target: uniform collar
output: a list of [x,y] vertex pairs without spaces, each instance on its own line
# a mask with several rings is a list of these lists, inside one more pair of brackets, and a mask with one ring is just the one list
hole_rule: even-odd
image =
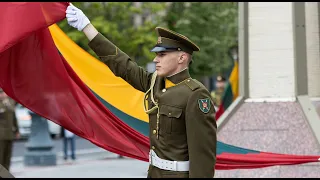
[[171,82],[175,84],[179,83],[188,78],[190,78],[190,74],[189,73],[188,68],[187,68],[182,71],[178,73],[168,77],[165,78],[169,80],[171,81]]

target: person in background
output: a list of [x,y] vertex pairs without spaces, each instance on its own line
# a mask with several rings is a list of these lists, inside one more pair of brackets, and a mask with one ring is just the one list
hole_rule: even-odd
[[226,83],[226,78],[222,76],[218,75],[220,76],[217,76],[215,83],[215,90],[211,92],[211,95],[213,99],[214,105],[216,109],[216,112],[217,110],[221,104],[222,103],[222,99],[224,94]]
[[75,135],[71,132],[67,130],[62,127],[61,129],[62,129],[61,135],[63,138],[63,148],[64,156],[64,160],[68,160],[68,144],[70,144],[71,155],[71,159],[74,160],[76,160],[75,149]]
[[8,97],[6,93],[0,88],[0,164],[9,171],[12,153],[13,142],[15,138],[20,138],[19,130],[17,120],[15,114],[15,101]]

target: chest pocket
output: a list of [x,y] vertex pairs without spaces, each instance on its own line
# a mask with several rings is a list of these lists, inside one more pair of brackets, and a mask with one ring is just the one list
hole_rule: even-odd
[[185,122],[182,116],[183,116],[182,114],[183,110],[180,108],[166,105],[162,105],[160,106],[160,110],[159,112],[161,117],[160,118],[160,131],[163,132],[170,134],[176,132],[184,132],[185,128]]

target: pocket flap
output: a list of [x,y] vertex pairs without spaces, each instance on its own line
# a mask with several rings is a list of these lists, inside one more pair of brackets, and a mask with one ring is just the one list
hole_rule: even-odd
[[182,109],[180,108],[175,107],[166,105],[160,105],[160,114],[165,115],[169,117],[179,118],[180,117],[182,113]]

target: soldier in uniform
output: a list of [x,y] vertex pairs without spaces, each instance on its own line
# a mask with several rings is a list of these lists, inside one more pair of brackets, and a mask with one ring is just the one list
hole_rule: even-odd
[[216,106],[216,108],[219,108],[222,102],[222,98],[224,94],[226,83],[226,78],[223,78],[225,77],[219,75],[218,77],[217,75],[216,82],[216,89],[213,91],[211,93],[212,99],[213,97],[214,106]]
[[159,27],[155,29],[158,35],[158,41],[151,51],[156,53],[156,57],[152,60],[156,63],[156,73],[149,73],[141,67],[140,67],[126,54],[95,29],[83,12],[71,4],[66,11],[66,15],[69,25],[83,32],[89,40],[89,45],[99,57],[111,70],[116,76],[120,77],[130,84],[136,89],[145,93],[145,99],[144,103],[146,112],[149,116],[149,123],[150,129],[149,133],[150,145],[148,177],[153,178],[161,177],[166,178],[172,177],[191,178],[195,177],[210,178],[214,178],[216,159],[217,129],[216,121],[214,116],[215,112],[211,96],[207,89],[198,81],[190,77],[188,67],[192,60],[192,55],[194,51],[200,51],[199,47],[186,37],[178,33]]
[[0,90],[0,164],[4,166],[9,171],[12,152],[13,141],[15,138],[19,138],[19,129],[17,124],[17,120],[15,116],[15,112],[14,110],[15,106],[15,102],[10,98],[7,96],[5,92],[1,89]]

